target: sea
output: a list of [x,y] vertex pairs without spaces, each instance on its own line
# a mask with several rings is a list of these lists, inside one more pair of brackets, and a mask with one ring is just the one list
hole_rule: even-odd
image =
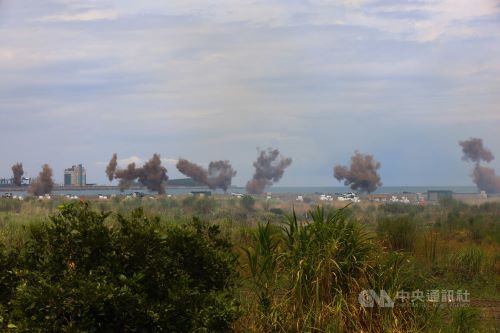
[[[431,190],[449,190],[457,194],[478,194],[478,189],[474,186],[382,186],[375,191],[374,194],[393,194],[416,193],[424,193]],[[80,197],[93,197],[101,195],[105,196],[118,195],[130,195],[136,192],[140,192],[146,195],[154,195],[155,193],[151,192],[144,188],[136,189],[129,189],[122,192],[117,188],[110,189],[94,188],[90,187],[79,189],[65,189],[61,187],[54,189],[51,195],[59,196],[74,195]],[[267,188],[265,192],[271,194],[288,194],[307,195],[320,194],[331,195],[341,193],[352,192],[351,188],[345,187],[315,186],[304,186],[286,187],[275,186]],[[194,191],[209,191],[213,194],[224,194],[223,190],[211,190],[205,187],[167,187],[166,192],[171,195],[184,195],[189,194]],[[246,194],[245,187],[230,187],[227,193],[235,193]],[[12,192],[16,195],[21,196],[26,196],[29,194],[24,190]],[[0,187],[0,194],[10,191],[3,191]]]

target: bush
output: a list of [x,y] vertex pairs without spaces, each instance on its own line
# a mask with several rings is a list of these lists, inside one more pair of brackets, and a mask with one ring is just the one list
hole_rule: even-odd
[[[235,279],[236,258],[231,252],[231,243],[221,236],[218,227],[208,225],[196,219],[189,225],[162,227],[157,218],[148,219],[140,209],[133,212],[130,217],[118,216],[113,226],[107,223],[110,214],[94,212],[86,203],[74,203],[61,207],[59,213],[51,217],[51,223],[33,227],[27,246],[18,259],[20,267],[15,277],[20,280],[13,287],[4,269],[1,273],[0,283],[10,291],[12,295],[2,296],[10,300],[10,306],[3,310],[11,326],[15,325],[21,331],[67,332],[72,331],[99,332],[103,331],[116,332],[154,332],[230,331],[230,325],[237,317],[237,309],[232,291]],[[5,261],[0,255],[0,266]]]
[[243,208],[248,211],[252,211],[254,208],[255,204],[255,200],[252,196],[248,195],[244,195],[241,199],[240,203]]
[[388,243],[388,246],[393,250],[413,251],[416,234],[416,223],[413,218],[406,216],[401,217],[397,217],[391,218],[392,217],[383,218],[378,221],[377,232],[380,238]]

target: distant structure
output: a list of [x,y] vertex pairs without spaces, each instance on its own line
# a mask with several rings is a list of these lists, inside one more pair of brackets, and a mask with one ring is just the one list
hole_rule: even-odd
[[211,196],[211,191],[191,191],[191,194],[194,196],[198,197],[202,197]]
[[7,186],[12,184],[12,179],[1,178],[0,181],[0,186]]
[[85,186],[86,184],[86,171],[82,164],[78,164],[80,165],[74,165],[70,168],[64,170],[64,186]]
[[[13,178],[0,178],[0,187],[15,187],[14,183]],[[31,178],[22,177],[21,182],[21,186],[29,186],[31,183]]]
[[430,201],[439,201],[445,199],[452,199],[453,197],[453,192],[448,190],[431,190],[427,192],[427,200]]

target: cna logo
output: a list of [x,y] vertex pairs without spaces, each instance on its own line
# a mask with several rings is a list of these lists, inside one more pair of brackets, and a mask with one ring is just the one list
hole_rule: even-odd
[[364,290],[358,295],[358,299],[360,303],[363,307],[368,307],[372,308],[376,303],[379,307],[386,308],[394,308],[394,301],[390,297],[385,290],[380,290],[380,294],[377,294],[375,290],[369,289],[371,290]]

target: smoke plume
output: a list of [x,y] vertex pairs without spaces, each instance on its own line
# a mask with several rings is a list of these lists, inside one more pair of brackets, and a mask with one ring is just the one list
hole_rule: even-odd
[[282,177],[286,168],[291,165],[293,159],[283,157],[277,149],[268,148],[266,152],[265,150],[260,151],[257,159],[253,164],[256,170],[252,179],[247,182],[246,186],[247,192],[254,194],[261,194],[267,186],[270,186],[274,183],[279,181]]
[[232,179],[236,174],[228,160],[211,161],[207,170],[200,166],[185,159],[180,158],[176,166],[178,170],[185,175],[200,183],[205,185],[212,189],[221,188],[225,193],[231,185]]
[[121,191],[123,191],[131,186],[133,183],[138,177],[137,169],[136,168],[135,163],[130,163],[127,167],[126,169],[116,169],[113,177],[119,180],[119,186]]
[[462,158],[465,161],[472,161],[478,163],[484,161],[488,163],[492,161],[494,157],[490,150],[483,147],[483,143],[482,139],[478,138],[470,138],[469,140],[459,141],[459,144],[462,148],[464,155]]
[[481,165],[482,160],[487,163],[492,161],[494,157],[491,151],[483,146],[482,138],[470,138],[469,140],[459,141],[459,144],[462,148],[464,155],[462,160],[475,162],[475,166],[471,176],[478,189],[490,193],[500,193],[500,176],[497,176],[495,170]]
[[168,180],[167,169],[162,166],[160,155],[154,154],[152,158],[145,163],[143,167],[137,168],[135,163],[130,163],[126,169],[117,169],[117,156],[114,154],[106,170],[106,174],[110,180],[118,178],[120,190],[122,191],[128,188],[137,180],[144,186],[145,186],[151,191],[161,194],[165,194],[165,187]]
[[369,193],[375,191],[378,187],[382,185],[380,175],[376,172],[380,167],[380,163],[376,161],[372,155],[364,155],[355,150],[355,154],[351,158],[350,170],[345,166],[338,165],[334,167],[334,177],[339,181],[344,180],[344,185],[349,186],[351,189]]
[[36,179],[31,182],[28,192],[34,195],[38,196],[47,194],[51,194],[54,184],[52,178],[53,174],[52,170],[48,164],[44,164],[41,171]]
[[198,165],[190,162],[186,159],[180,158],[177,163],[176,166],[179,171],[180,172],[185,175],[191,178],[195,181],[203,184],[207,184],[208,182],[208,172]]
[[107,176],[109,180],[110,181],[112,181],[114,179],[114,175],[116,171],[117,165],[117,155],[115,152],[112,157],[107,166],[106,171]]
[[473,171],[472,177],[475,184],[477,185],[478,189],[483,190],[488,193],[500,193],[500,176],[497,176],[495,171],[493,168],[485,167],[480,165],[476,165]]
[[146,162],[142,168],[138,169],[138,176],[139,182],[145,186],[150,190],[161,194],[165,194],[165,186],[168,179],[167,173],[167,169],[162,166],[161,163],[160,155],[154,154],[152,158],[147,162]]
[[17,163],[12,166],[13,178],[13,184],[16,186],[21,186],[22,184],[22,177],[24,174],[23,166],[22,163]]

